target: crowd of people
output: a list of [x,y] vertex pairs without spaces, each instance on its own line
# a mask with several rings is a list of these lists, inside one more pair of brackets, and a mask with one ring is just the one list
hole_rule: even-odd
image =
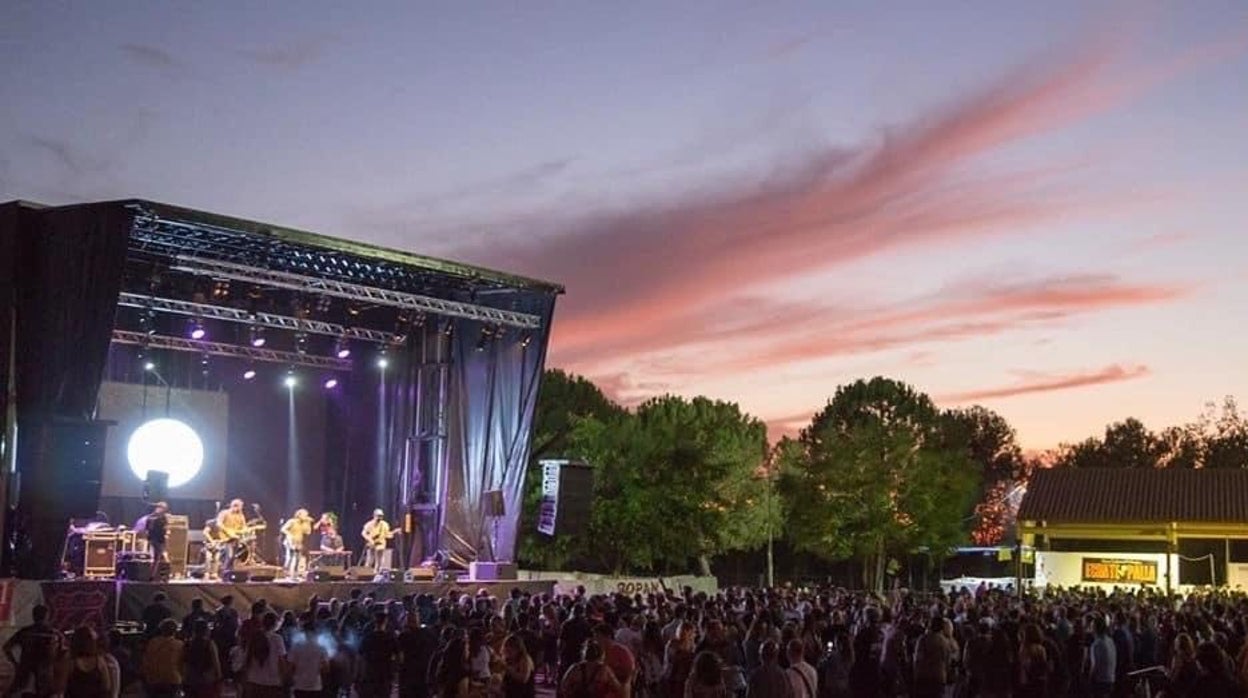
[[3,647],[17,671],[9,694],[104,698],[141,686],[145,696],[217,697],[227,689],[246,698],[360,696],[532,698],[540,691],[569,697],[710,698],[886,698],[1126,697],[1145,687],[1173,698],[1245,698],[1248,694],[1248,595],[1210,591],[1177,597],[1147,590],[1051,590],[1023,595],[984,588],[947,593],[896,592],[884,596],[827,588],[783,588],[625,595],[528,595],[517,589],[500,599],[485,591],[381,599],[357,589],[344,599],[311,598],[303,608],[279,609],[259,600],[241,614],[227,595],[211,610],[197,599],[186,616],[178,620],[161,593],[143,610],[143,636],[135,643],[82,626],[65,637],[48,623],[46,608],[34,608],[34,623],[20,630]]

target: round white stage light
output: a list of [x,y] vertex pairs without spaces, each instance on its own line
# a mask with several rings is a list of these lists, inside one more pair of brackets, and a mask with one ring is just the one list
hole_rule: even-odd
[[127,456],[131,469],[138,478],[145,479],[149,470],[165,471],[169,474],[168,487],[173,488],[186,484],[197,475],[203,464],[204,454],[203,443],[194,430],[182,421],[168,418],[146,421],[132,433],[127,446]]

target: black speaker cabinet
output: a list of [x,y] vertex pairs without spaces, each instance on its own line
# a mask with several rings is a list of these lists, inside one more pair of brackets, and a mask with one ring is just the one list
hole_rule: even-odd
[[187,516],[181,515],[168,515],[166,550],[172,576],[180,578],[186,576],[189,552],[188,545],[188,527],[189,521]]

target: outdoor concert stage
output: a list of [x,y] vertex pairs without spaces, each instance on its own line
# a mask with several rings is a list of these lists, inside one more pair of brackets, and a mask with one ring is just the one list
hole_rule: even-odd
[[[54,207],[24,202],[0,203],[0,498],[17,511],[0,521],[0,576],[49,581],[67,570],[84,577],[109,577],[148,533],[139,523],[158,501],[168,502],[165,549],[173,576],[189,575],[205,549],[227,538],[254,564],[280,561],[282,527],[301,508],[334,523],[312,534],[311,547],[332,527],[357,556],[365,544],[362,528],[380,510],[392,533],[384,538],[398,570],[420,567],[440,558],[462,567],[513,563],[529,458],[530,434],[555,305],[563,289],[554,283],[259,222],[140,199]],[[125,584],[77,583],[64,587],[93,600],[111,596],[119,608],[138,593]],[[212,522],[236,499],[245,501],[245,526],[221,537]],[[281,585],[244,585],[239,596],[286,593]],[[171,584],[171,595],[191,592]]]
[[355,589],[379,600],[400,599],[405,596],[425,593],[443,597],[452,590],[475,596],[481,589],[502,600],[516,587],[529,594],[551,594],[555,586],[555,581],[443,582],[430,581],[416,582],[258,582],[236,583],[189,580],[163,583],[100,580],[31,582],[42,596],[42,602],[50,608],[54,625],[68,629],[83,623],[104,629],[117,622],[134,622],[140,620],[143,609],[157,593],[163,592],[176,619],[189,613],[192,599],[202,598],[210,611],[220,606],[220,599],[227,595],[234,597],[234,606],[245,617],[252,602],[263,599],[281,611],[304,609],[313,594],[323,600],[348,598]]

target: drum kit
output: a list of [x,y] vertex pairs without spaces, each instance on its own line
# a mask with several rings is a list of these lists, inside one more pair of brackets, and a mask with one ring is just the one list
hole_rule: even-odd
[[262,565],[266,564],[260,552],[259,545],[259,534],[267,530],[267,525],[263,519],[248,521],[245,529],[239,536],[214,543],[206,540],[204,547],[204,564],[210,569],[216,569],[220,561],[222,552],[228,550],[228,559],[232,561],[232,565]]

